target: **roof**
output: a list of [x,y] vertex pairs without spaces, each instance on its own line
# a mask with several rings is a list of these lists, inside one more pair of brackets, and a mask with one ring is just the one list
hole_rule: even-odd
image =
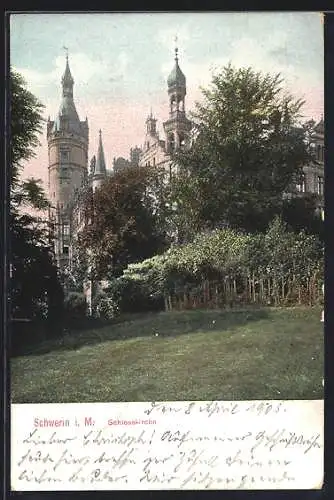
[[81,133],[81,129],[80,120],[74,103],[73,96],[73,87],[74,81],[69,68],[68,58],[66,58],[66,64],[65,71],[62,78],[62,84],[63,90],[62,95],[62,99],[57,116],[55,120],[53,130],[58,131],[62,129],[62,123],[66,122],[68,126],[67,127],[67,131],[72,132]]
[[185,87],[186,85],[186,80],[185,76],[181,70],[178,63],[177,51],[176,49],[175,63],[174,67],[167,80],[168,87],[173,87],[175,86],[180,87]]
[[66,64],[65,71],[62,77],[62,83],[64,87],[66,85],[73,86],[74,82],[73,78],[70,71],[68,57],[66,59]]
[[94,175],[96,175],[101,174],[106,175],[106,168],[105,159],[102,141],[102,132],[100,129],[99,134],[99,143],[97,157],[95,166]]
[[79,133],[81,132],[80,120],[74,104],[73,98],[67,96],[62,98],[62,99],[57,116],[54,123],[54,131],[61,130],[62,126],[62,119],[68,123],[68,131]]

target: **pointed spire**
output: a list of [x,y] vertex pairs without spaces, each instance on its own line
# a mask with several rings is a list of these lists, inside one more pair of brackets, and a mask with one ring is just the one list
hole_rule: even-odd
[[63,47],[66,51],[66,64],[64,73],[62,77],[63,95],[71,96],[72,98],[73,94],[73,88],[74,80],[71,73],[69,65],[68,51],[67,47]]
[[99,133],[99,141],[98,150],[94,174],[97,175],[106,175],[106,168],[104,152],[102,141],[102,132],[100,128]]

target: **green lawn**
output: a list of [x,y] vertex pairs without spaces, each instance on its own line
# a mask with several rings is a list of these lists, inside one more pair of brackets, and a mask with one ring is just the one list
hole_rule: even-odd
[[141,401],[178,400],[307,399],[323,398],[323,325],[320,321],[321,308],[306,308],[274,309],[267,308],[238,311],[202,310],[144,315],[93,330],[69,334],[63,342],[51,342],[42,344],[28,355],[11,359],[11,402],[20,403]]

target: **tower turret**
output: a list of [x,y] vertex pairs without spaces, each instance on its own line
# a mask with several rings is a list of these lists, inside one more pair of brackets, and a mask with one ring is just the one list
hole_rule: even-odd
[[187,145],[189,140],[189,134],[191,127],[191,122],[187,119],[185,111],[186,82],[186,78],[179,65],[178,54],[178,48],[175,46],[175,60],[174,67],[167,80],[170,109],[169,110],[169,119],[163,124],[166,136],[167,152],[170,154]]
[[157,135],[157,131],[156,127],[157,119],[153,117],[152,110],[151,110],[150,114],[147,118],[146,120],[146,124],[147,130],[146,128],[147,135],[149,135],[153,137],[156,137]]
[[67,54],[64,74],[61,79],[62,91],[61,101],[58,113],[53,122],[48,118],[47,125],[48,157],[49,185],[49,196],[51,204],[50,219],[55,228],[55,254],[60,269],[69,262],[70,257],[71,225],[71,206],[75,192],[84,184],[87,177],[88,139],[88,120],[80,121],[73,98],[73,92],[74,80],[70,71],[69,60]]

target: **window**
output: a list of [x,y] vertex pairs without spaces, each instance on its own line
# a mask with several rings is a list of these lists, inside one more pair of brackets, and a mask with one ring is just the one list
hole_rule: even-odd
[[297,192],[304,193],[306,192],[306,176],[304,173],[301,175],[301,179],[300,181],[296,186]]
[[154,156],[153,161],[153,166],[157,165],[156,164],[156,160]]
[[69,255],[69,248],[68,246],[64,246],[63,249],[63,254],[65,255]]
[[317,190],[319,195],[323,195],[324,193],[324,178],[322,176],[318,176],[318,188]]
[[64,224],[63,227],[63,235],[65,236],[69,236],[70,234],[70,228],[69,224]]
[[68,162],[69,160],[69,151],[67,150],[60,150],[60,161],[63,162]]

